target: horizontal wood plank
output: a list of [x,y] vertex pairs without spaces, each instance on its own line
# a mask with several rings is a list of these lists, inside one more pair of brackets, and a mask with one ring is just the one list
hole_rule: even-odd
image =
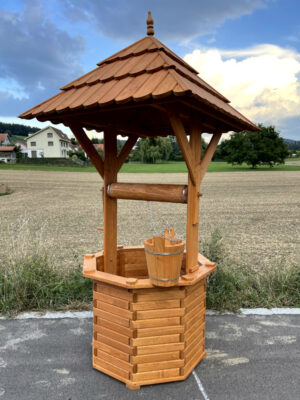
[[183,305],[186,307],[190,305],[196,298],[205,297],[205,291],[202,285],[198,289],[186,296],[186,297],[183,301]]
[[150,301],[168,300],[175,299],[183,299],[185,294],[183,290],[178,290],[178,287],[177,290],[170,290],[154,291],[150,291],[150,290],[144,294],[139,294],[137,291],[137,302]]
[[104,351],[109,354],[120,359],[125,361],[128,362],[130,361],[130,355],[127,353],[125,353],[116,348],[106,344],[107,343],[103,343],[96,341],[98,340],[93,340],[93,348],[97,350],[95,351],[101,350],[99,351]]
[[165,361],[176,360],[180,359],[180,351],[172,351],[170,352],[160,353],[141,355],[131,356],[131,362],[135,364],[138,364],[156,362]]
[[112,330],[108,329],[98,325],[95,325],[93,330],[101,335],[111,338],[127,345],[130,345],[130,338],[127,336],[121,334]]
[[161,318],[157,319],[139,320],[131,321],[131,324],[133,328],[149,328],[158,327],[171,326],[180,325],[180,317],[174,317],[170,318]]
[[204,287],[204,292],[206,288],[206,279],[203,279],[201,280],[195,284],[190,286],[186,286],[185,291],[187,296],[191,294],[193,292],[197,290],[201,287]]
[[132,381],[135,382],[147,381],[147,380],[163,378],[175,377],[179,376],[180,372],[180,368],[175,368],[173,369],[169,369],[158,371],[144,372],[133,374],[132,375]]
[[151,301],[143,302],[132,303],[132,310],[134,311],[147,310],[168,309],[175,308],[180,308],[180,299],[174,299],[172,300]]
[[184,366],[184,360],[177,359],[179,360],[167,361],[156,362],[150,363],[138,364],[137,367],[137,373],[142,372],[153,371],[157,371],[166,369],[179,368]]
[[105,361],[104,360],[94,356],[94,360],[93,358],[95,364],[101,367],[101,366],[107,370],[112,372],[118,376],[122,377],[126,379],[129,379],[130,373],[120,368]]
[[175,343],[180,341],[180,334],[174,334],[172,335],[163,335],[159,336],[147,337],[131,339],[131,344],[134,346],[141,346],[157,344],[171,343]]
[[181,373],[182,375],[186,375],[189,371],[191,372],[205,356],[205,352],[201,351],[203,352],[196,352],[193,356],[189,361],[190,362],[186,363],[184,367],[182,368],[181,369]]
[[205,303],[205,295],[200,296],[202,297],[196,297],[185,309],[187,315],[190,311],[197,309],[202,309],[204,307]]
[[203,324],[198,327],[190,330],[186,334],[185,332],[184,339],[186,347],[188,347],[190,343],[192,343],[196,337],[197,338],[201,339],[204,338],[205,326],[204,324]]
[[120,325],[106,319],[100,318],[101,317],[96,317],[96,321],[94,321],[94,328],[97,324],[97,326],[104,327],[108,329],[112,330],[123,335],[130,337],[134,337],[134,331],[131,329]]
[[137,355],[141,355],[146,354],[169,352],[173,351],[182,350],[184,349],[184,343],[181,342],[179,343],[160,344],[158,345],[140,346],[136,349]]
[[105,311],[112,314],[120,316],[123,318],[132,319],[133,315],[133,314],[131,311],[123,309],[101,301],[97,300],[95,300],[96,304],[94,304],[94,305],[97,309]]
[[117,307],[122,308],[128,310],[129,308],[129,304],[130,304],[128,300],[126,300],[111,296],[112,295],[107,295],[102,293],[94,292],[94,300],[98,300],[98,301],[107,303]]
[[152,319],[156,318],[173,317],[183,316],[185,312],[184,308],[173,308],[169,309],[153,310],[137,311],[136,316],[137,320]]
[[129,327],[130,325],[130,320],[126,318],[123,318],[117,315],[113,314],[110,313],[103,310],[97,309],[99,308],[94,308],[94,315],[101,318],[101,319],[105,319],[107,320],[123,326],[125,327]]
[[201,329],[201,325],[202,326],[204,331],[205,329],[205,320],[202,318],[197,318],[193,320],[192,319],[193,323],[185,326],[186,327],[185,334],[184,332],[185,337],[188,337],[193,331]]
[[119,368],[128,372],[133,372],[134,370],[133,365],[128,362],[126,362],[107,353],[103,351],[99,350],[97,352],[97,358],[98,358],[111,364]]
[[205,341],[206,340],[202,337],[198,337],[194,339],[194,341],[187,346],[184,351],[184,358],[187,359],[188,359],[194,355],[192,354],[198,350],[196,349],[203,348]]
[[133,353],[133,348],[130,346],[113,339],[100,334],[96,332],[95,334],[96,336],[96,341],[99,342],[104,343],[121,351],[132,355]]
[[97,292],[105,294],[112,296],[130,301],[133,301],[133,294],[126,289],[103,283],[101,283],[97,282],[95,286]]
[[137,337],[147,337],[165,335],[179,334],[184,332],[184,326],[178,325],[176,326],[169,326],[163,327],[151,328],[137,329],[136,334]]

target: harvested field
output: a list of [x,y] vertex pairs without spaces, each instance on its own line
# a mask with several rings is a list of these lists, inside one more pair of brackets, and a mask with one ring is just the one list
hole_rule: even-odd
[[[200,219],[200,240],[207,239],[215,228],[219,228],[229,252],[238,261],[264,268],[283,262],[288,265],[299,263],[300,247],[300,172],[286,171],[252,172],[212,173],[207,174],[201,189],[202,193]],[[55,258],[58,268],[68,268],[81,263],[83,254],[102,250],[102,232],[97,231],[97,227],[102,225],[101,178],[95,173],[0,170],[0,182],[8,185],[14,191],[9,196],[0,196],[0,222],[1,230],[0,255],[14,251],[19,242],[19,251],[29,252],[28,247],[36,245],[36,241],[42,241],[50,257]],[[141,245],[144,239],[153,235],[146,202],[119,201],[119,229],[118,243],[125,245]],[[160,232],[167,223],[175,227],[178,237],[185,238],[185,205],[162,203],[152,203],[152,213]],[[132,182],[186,183],[186,174],[120,174],[120,181]]]

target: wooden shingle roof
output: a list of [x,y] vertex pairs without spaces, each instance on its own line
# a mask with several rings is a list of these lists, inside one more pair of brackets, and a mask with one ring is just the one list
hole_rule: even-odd
[[[259,130],[255,125],[230,105],[227,99],[198,76],[197,70],[195,70],[158,40],[152,36],[147,36],[108,58],[98,63],[98,67],[70,83],[62,87],[60,93],[20,115],[20,117],[26,119],[37,118],[42,121],[49,120],[55,123],[64,122],[65,116],[71,118],[79,113],[83,114],[92,110],[96,112],[105,112],[105,107],[120,109],[127,104],[155,104],[164,101],[180,102],[182,100],[193,103],[195,108],[198,104],[207,115],[209,120],[222,121],[224,126],[223,131],[242,129]],[[159,130],[157,134],[163,134]],[[103,128],[99,124],[99,129]]]

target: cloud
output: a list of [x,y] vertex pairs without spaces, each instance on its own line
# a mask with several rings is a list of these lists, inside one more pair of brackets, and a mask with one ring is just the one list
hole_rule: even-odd
[[65,13],[66,17],[76,22],[84,20],[97,26],[101,33],[108,37],[115,39],[121,39],[134,40],[146,32],[146,27],[145,23],[147,11],[151,9],[155,24],[154,28],[162,40],[186,40],[194,38],[200,35],[212,33],[228,19],[234,19],[244,15],[250,14],[256,9],[265,7],[269,2],[269,0],[210,0],[189,0],[188,2],[181,0],[104,0],[100,1],[90,0],[85,0],[83,8],[83,0],[62,0],[65,8]]
[[41,3],[37,0],[26,0],[22,11],[18,13],[4,10],[0,10],[0,56],[1,60],[0,69],[0,100],[1,114],[6,115],[19,113],[25,110],[27,106],[31,107],[52,95],[56,93],[59,86],[82,74],[82,69],[79,62],[79,58],[84,48],[84,40],[79,37],[72,37],[47,19],[41,12]]
[[183,57],[186,61],[199,71],[201,77],[226,96],[237,109],[253,121],[282,125],[282,120],[300,116],[300,54],[291,49],[285,49],[278,46],[267,44],[262,44],[250,48],[238,50],[198,49]]

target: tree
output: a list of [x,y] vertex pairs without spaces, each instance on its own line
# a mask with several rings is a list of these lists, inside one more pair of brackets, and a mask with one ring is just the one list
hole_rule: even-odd
[[[181,152],[179,145],[175,136],[169,136],[172,146],[172,152],[170,156],[170,159],[176,161],[183,161],[184,159]],[[207,147],[207,144],[203,138],[201,140],[201,153],[203,157],[203,155]]]
[[272,167],[276,164],[284,164],[284,160],[288,155],[288,151],[283,138],[279,137],[279,132],[276,131],[274,126],[266,126],[259,124],[261,131],[257,131],[253,132],[249,131],[244,131],[240,133],[234,133],[229,140],[225,141],[222,145],[222,151],[224,158],[228,163],[237,164],[241,164],[244,162],[250,165],[254,168],[258,165],[268,165]]
[[23,156],[21,151],[21,147],[22,146],[18,145],[16,146],[15,146],[14,150],[16,154],[16,157],[18,160],[22,158]]
[[159,160],[168,160],[172,152],[172,144],[170,138],[166,137],[167,138],[159,137],[155,138],[151,137],[148,137],[142,140],[141,140],[139,145],[140,149],[141,161],[145,163],[155,163]]

